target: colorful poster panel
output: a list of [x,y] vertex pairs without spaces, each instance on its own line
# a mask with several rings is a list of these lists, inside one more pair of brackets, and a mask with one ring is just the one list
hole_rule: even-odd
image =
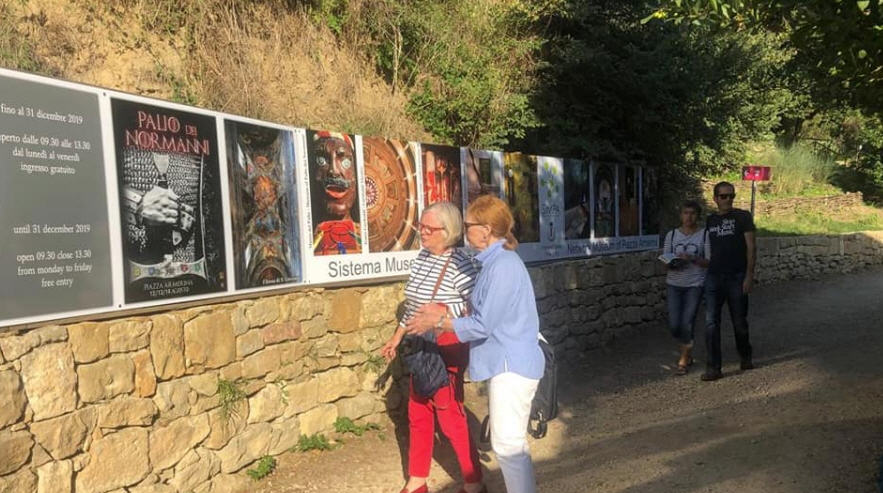
[[588,239],[591,235],[591,217],[590,166],[587,161],[572,159],[565,159],[563,171],[565,239],[570,240]]
[[457,147],[429,144],[420,144],[423,181],[423,207],[439,202],[448,202],[452,203],[462,210],[463,204],[461,169],[461,149]]
[[419,236],[416,227],[419,207],[417,181],[417,170],[413,147],[406,142],[378,137],[363,137],[362,142],[365,176],[365,204],[368,221],[368,239],[369,251],[373,253],[419,249]]
[[642,206],[642,235],[659,235],[659,199],[659,187],[658,174],[656,170],[651,168],[641,167],[641,174]]
[[298,163],[294,132],[286,130],[225,119],[225,133],[230,186],[231,217],[233,238],[233,252],[237,289],[250,288],[301,281],[299,246],[296,168]]
[[467,205],[480,196],[487,194],[502,198],[502,153],[495,151],[486,151],[467,148],[461,148],[461,162],[463,163],[464,185],[466,192]]
[[532,243],[539,242],[539,209],[537,163],[537,157],[520,153],[504,153],[504,172],[505,192],[504,199],[510,207],[515,220],[514,233],[520,243]]
[[0,246],[0,326],[57,318],[111,307],[113,302],[107,195],[98,93],[93,89],[0,69],[0,230],[4,234]]
[[616,235],[615,210],[615,168],[608,164],[596,164],[593,166],[594,172],[592,183],[594,193],[592,198],[594,205],[593,238],[603,238],[612,237]]
[[559,249],[563,248],[565,239],[564,206],[563,162],[560,158],[548,157],[538,157],[539,167],[538,171],[539,187],[539,207],[540,241],[544,248],[545,254],[550,257],[554,257],[561,253]]
[[345,255],[362,253],[363,241],[358,184],[359,178],[353,136],[337,132],[308,130],[306,135],[310,214],[308,223],[313,238],[310,250],[314,256]]
[[623,165],[619,167],[618,177],[619,181],[618,192],[619,226],[619,236],[627,237],[639,235],[639,218],[638,169],[633,166]]
[[226,290],[225,252],[216,122],[215,117],[113,97],[111,101],[122,224],[126,302],[139,302],[183,297]]

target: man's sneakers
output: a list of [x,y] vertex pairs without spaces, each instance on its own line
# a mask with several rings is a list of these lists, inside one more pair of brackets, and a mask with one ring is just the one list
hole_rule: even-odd
[[713,381],[722,378],[722,373],[718,370],[708,370],[701,375],[701,381]]
[[755,368],[751,359],[743,359],[740,364],[740,369],[744,371],[749,370],[751,370]]

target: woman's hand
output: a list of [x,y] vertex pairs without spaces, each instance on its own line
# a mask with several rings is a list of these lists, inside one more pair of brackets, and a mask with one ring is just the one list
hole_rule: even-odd
[[386,360],[388,362],[395,358],[397,354],[397,349],[403,339],[404,331],[400,326],[392,336],[383,346],[380,350],[380,353]]
[[445,305],[436,303],[432,303],[421,306],[411,318],[406,323],[406,333],[418,335],[422,334],[436,327],[441,319],[445,317],[447,310]]

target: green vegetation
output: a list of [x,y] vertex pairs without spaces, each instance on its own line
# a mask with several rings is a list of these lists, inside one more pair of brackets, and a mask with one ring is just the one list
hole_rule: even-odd
[[[830,184],[836,165],[833,160],[817,153],[805,145],[797,144],[789,148],[769,145],[757,151],[748,153],[746,161],[752,164],[771,167],[772,181],[759,184],[758,190],[760,199],[770,199],[786,197],[835,195],[842,192]],[[729,181],[740,180],[739,170],[726,177]]]
[[236,408],[236,404],[244,399],[246,395],[237,382],[235,382],[219,378],[218,383],[217,392],[220,398],[220,407],[222,416],[226,421],[234,417],[238,417],[238,412]]
[[852,212],[844,217],[838,217],[822,211],[811,209],[799,209],[792,214],[769,217],[759,216],[756,220],[759,236],[783,236],[821,234],[836,234],[872,230],[883,230],[883,213],[867,206],[863,212]]
[[[0,22],[0,67],[7,67],[39,73],[48,73],[47,69],[35,54],[33,44],[22,35],[11,22]],[[11,6],[3,3],[0,7],[0,19],[12,19]],[[46,23],[46,15],[41,15],[30,16],[27,20],[37,25],[42,25]]]
[[379,355],[375,354],[370,354],[368,358],[365,363],[365,367],[373,372],[378,373],[383,369],[386,364],[385,358]]
[[331,450],[335,446],[322,434],[316,434],[309,436],[301,435],[299,439],[298,444],[293,447],[292,451],[303,452],[314,450],[322,451]]
[[275,457],[267,455],[261,458],[254,469],[250,469],[246,471],[247,475],[257,482],[270,474],[275,470],[277,462]]
[[361,437],[366,431],[373,430],[378,430],[380,429],[379,425],[372,423],[368,423],[360,425],[353,422],[350,418],[344,417],[339,417],[334,424],[335,431],[342,434],[346,433],[350,433]]

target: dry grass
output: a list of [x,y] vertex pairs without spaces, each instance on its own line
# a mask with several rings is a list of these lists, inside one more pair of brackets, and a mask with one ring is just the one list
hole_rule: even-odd
[[[422,127],[406,114],[406,97],[395,93],[374,71],[371,62],[338,45],[332,33],[313,24],[306,14],[288,7],[285,1],[243,2],[231,0],[126,0],[117,3],[98,0],[28,0],[11,4],[9,15],[0,20],[3,28],[21,35],[32,48],[30,56],[39,61],[40,72],[77,81],[287,124],[418,140],[430,139]],[[33,66],[11,61],[9,67],[34,70]]]

